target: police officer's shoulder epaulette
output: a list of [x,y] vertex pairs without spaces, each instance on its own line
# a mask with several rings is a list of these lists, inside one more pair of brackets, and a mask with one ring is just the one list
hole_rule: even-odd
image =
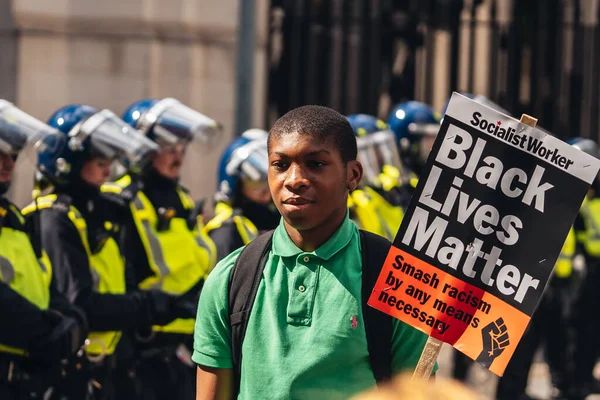
[[37,198],[31,203],[27,206],[22,209],[21,213],[25,216],[32,214],[41,210],[50,209],[56,210],[62,212],[68,212],[72,203],[71,197],[65,194],[56,195],[51,193],[50,195],[42,196]]
[[122,186],[116,183],[112,182],[107,182],[101,185],[101,192],[104,193],[119,194],[122,192],[123,188]]
[[205,225],[205,229],[209,232],[216,229],[220,228],[225,224],[232,222],[232,218],[233,210],[230,205],[223,202],[218,202],[215,206],[214,210],[215,214]]
[[120,195],[122,199],[128,202],[128,203],[134,200],[137,195],[137,193],[143,189],[143,183],[140,181],[132,181],[128,186],[124,187]]
[[235,216],[242,216],[243,218],[243,212],[241,208],[234,208],[232,209],[232,213],[230,217],[231,218],[233,218]]
[[194,202],[193,198],[188,189],[180,185],[178,185],[176,189],[183,206],[185,209],[190,210],[194,209],[196,207],[196,203]]
[[102,192],[106,194],[116,196],[122,200],[128,203],[134,200],[137,194],[143,187],[142,181],[128,179],[127,181],[122,180],[117,182],[109,182],[102,185],[101,188]]
[[25,225],[25,220],[18,208],[11,202],[5,198],[1,198],[0,203],[0,227],[5,226],[17,229],[23,229],[24,223]]
[[109,204],[114,205],[112,206],[127,208],[130,202],[125,199],[121,195],[108,192],[104,192],[102,193],[101,194],[101,198]]
[[189,195],[191,195],[191,194],[190,190],[186,187],[181,185],[180,183],[178,186],[180,190],[181,190],[185,193]]
[[0,211],[0,214],[11,213],[17,214],[21,214],[19,210],[14,203],[13,203],[9,200],[3,197],[0,201],[0,206],[3,210],[4,211]]
[[65,212],[65,213],[69,212],[70,208],[72,204],[72,199],[69,195],[65,194],[61,194],[56,197],[56,199],[52,205],[52,209],[61,212]]
[[1,197],[0,195],[0,207],[6,211],[11,203],[9,200],[4,197]]

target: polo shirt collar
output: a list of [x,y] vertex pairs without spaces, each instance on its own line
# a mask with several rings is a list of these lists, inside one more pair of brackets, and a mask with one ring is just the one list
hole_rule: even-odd
[[[342,224],[332,236],[322,245],[311,253],[324,260],[328,260],[345,247],[349,243],[353,236],[354,230],[353,222],[349,219],[349,213],[347,212]],[[292,257],[305,252],[298,248],[289,236],[285,229],[283,217],[280,222],[274,233],[273,240],[272,251],[274,255],[282,257]]]

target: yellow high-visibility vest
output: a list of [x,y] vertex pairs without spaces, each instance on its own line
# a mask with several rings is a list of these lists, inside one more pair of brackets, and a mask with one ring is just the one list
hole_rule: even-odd
[[204,230],[207,235],[212,231],[220,227],[229,220],[234,223],[244,245],[246,245],[258,236],[258,230],[254,224],[247,218],[241,215],[234,215],[234,211],[231,206],[222,202],[218,202],[215,207],[215,216],[205,225]]
[[[46,257],[38,260],[29,238],[24,231],[7,227],[2,227],[0,237],[0,281],[6,284],[15,291],[42,310],[48,309],[50,298],[49,288],[51,279],[51,269]],[[10,204],[7,208],[0,206],[0,216],[5,218],[7,214],[12,214],[23,226],[25,221],[19,210]],[[5,345],[0,343],[0,352],[27,356],[26,350]],[[10,304],[5,304],[4,307],[10,307]]]
[[[138,191],[130,206],[134,221],[152,271],[153,275],[141,281],[138,287],[145,290],[156,289],[174,295],[183,295],[191,289],[201,280],[205,279],[216,263],[216,247],[214,243],[197,223],[191,230],[186,219],[176,216],[170,219],[168,229],[158,231],[157,226],[159,218],[154,206],[142,191]],[[153,326],[153,331],[188,334],[193,334],[195,319],[178,319],[164,326]],[[132,184],[131,176],[127,175],[115,183],[103,185],[102,190],[106,192],[118,193]],[[178,195],[185,209],[192,210],[195,205],[192,198],[181,189],[177,188]]]
[[567,278],[571,276],[573,271],[573,258],[575,254],[576,248],[576,241],[575,232],[573,228],[571,228],[561,250],[560,254],[555,265],[554,274],[559,278]]
[[400,207],[392,205],[373,189],[369,187],[355,190],[349,196],[348,203],[355,216],[355,223],[362,229],[381,236],[393,241],[404,216],[404,212]]
[[[117,243],[112,237],[108,238],[99,252],[92,254],[88,240],[87,223],[79,211],[71,205],[68,212],[68,217],[77,229],[89,261],[89,265],[93,280],[93,291],[102,294],[122,294],[126,293],[125,274],[125,265]],[[109,355],[113,353],[121,337],[121,332],[117,331],[91,332],[88,336],[89,344],[86,348],[86,352],[92,356]],[[23,209],[24,215],[52,207],[58,198],[54,193],[39,198],[32,204]]]
[[585,225],[585,230],[577,233],[577,240],[582,243],[586,252],[591,256],[596,257],[600,257],[600,198],[594,198],[590,199],[585,199],[581,207],[580,212]]

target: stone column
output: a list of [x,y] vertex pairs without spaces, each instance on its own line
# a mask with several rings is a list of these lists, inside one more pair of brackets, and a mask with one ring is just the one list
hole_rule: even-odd
[[17,54],[17,30],[12,17],[10,0],[0,0],[0,47],[1,51],[0,56],[0,98],[15,102],[16,93]]

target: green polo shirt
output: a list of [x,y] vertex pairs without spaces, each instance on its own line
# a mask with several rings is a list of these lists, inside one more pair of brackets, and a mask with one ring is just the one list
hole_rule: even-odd
[[[303,252],[289,238],[282,221],[275,231],[272,248],[267,260],[242,347],[243,356],[239,399],[345,399],[376,384],[369,362],[361,303],[362,269],[359,230],[347,216],[345,221],[329,240],[313,252]],[[232,368],[228,306],[228,283],[231,270],[241,249],[238,249],[220,262],[207,278],[200,298],[194,336],[193,361],[201,365],[218,368]],[[397,371],[415,368],[428,336],[398,320],[394,320],[393,345],[393,369]]]

